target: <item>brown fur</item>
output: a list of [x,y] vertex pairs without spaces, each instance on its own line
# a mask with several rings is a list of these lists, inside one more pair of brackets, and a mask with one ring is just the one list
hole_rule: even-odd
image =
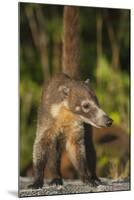
[[63,46],[63,72],[73,78],[77,78],[76,79],[80,78],[80,52],[79,43],[80,39],[79,32],[79,8],[75,6],[65,6],[64,9],[64,23]]

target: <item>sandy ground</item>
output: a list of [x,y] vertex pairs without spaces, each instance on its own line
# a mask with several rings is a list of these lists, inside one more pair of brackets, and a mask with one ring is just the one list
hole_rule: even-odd
[[20,188],[19,193],[19,197],[41,196],[52,195],[70,194],[89,193],[94,192],[117,191],[121,191],[130,190],[130,183],[128,179],[126,180],[121,180],[123,179],[118,180],[114,180],[103,178],[101,178],[102,184],[96,187],[92,187],[89,185],[83,183],[79,180],[64,180],[64,185],[62,186],[49,186],[48,181],[45,182],[43,188],[41,189],[28,189],[28,185],[29,185],[32,183],[33,179],[31,178],[20,177],[20,182],[19,186]]

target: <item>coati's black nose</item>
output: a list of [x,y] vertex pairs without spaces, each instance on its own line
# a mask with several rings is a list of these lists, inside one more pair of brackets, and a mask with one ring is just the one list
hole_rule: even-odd
[[107,116],[104,116],[104,122],[108,128],[109,127],[112,125],[113,120]]

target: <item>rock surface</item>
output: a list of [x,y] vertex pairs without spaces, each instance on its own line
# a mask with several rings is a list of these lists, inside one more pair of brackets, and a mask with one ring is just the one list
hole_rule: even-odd
[[38,196],[54,195],[67,194],[74,194],[85,193],[98,192],[117,191],[123,191],[130,190],[130,184],[129,179],[125,180],[121,179],[115,180],[105,178],[101,178],[102,184],[96,187],[92,187],[89,185],[83,183],[79,180],[64,180],[64,185],[62,186],[49,186],[48,181],[46,182],[45,183],[42,189],[28,189],[28,185],[29,185],[32,183],[33,179],[31,178],[22,178],[21,176],[20,181],[20,185],[19,183],[20,188],[19,193],[19,197],[23,197]]

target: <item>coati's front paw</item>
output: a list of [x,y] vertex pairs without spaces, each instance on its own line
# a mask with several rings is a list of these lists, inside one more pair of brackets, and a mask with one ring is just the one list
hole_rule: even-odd
[[37,189],[44,187],[43,186],[43,181],[35,181],[34,183],[28,186],[28,188]]
[[89,177],[85,177],[82,179],[84,183],[88,184],[93,187],[96,187],[101,184],[101,180],[96,176],[90,176],[92,177],[87,176]]
[[55,178],[48,184],[53,185],[63,185],[63,182],[61,178]]
[[90,176],[90,182],[91,186],[96,187],[101,184],[101,180],[96,176],[92,176],[91,178]]

